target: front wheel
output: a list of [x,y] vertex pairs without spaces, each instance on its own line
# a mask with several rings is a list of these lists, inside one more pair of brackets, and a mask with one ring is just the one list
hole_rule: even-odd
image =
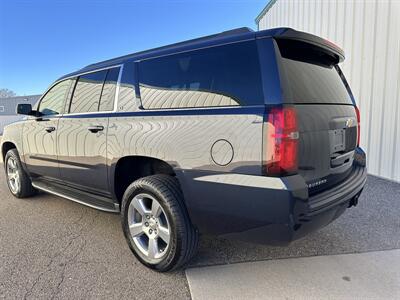
[[31,180],[28,175],[23,168],[19,156],[17,149],[11,149],[6,153],[4,161],[6,174],[7,178],[7,183],[10,191],[15,197],[19,198],[23,198],[31,196],[35,194],[35,189],[33,188]]
[[198,238],[198,234],[191,223],[183,201],[183,196],[176,178],[166,175],[154,175],[137,180],[130,185],[125,192],[123,197],[121,211],[121,218],[124,234],[130,248],[137,258],[145,265],[158,271],[165,272],[180,267],[191,259],[197,248]]

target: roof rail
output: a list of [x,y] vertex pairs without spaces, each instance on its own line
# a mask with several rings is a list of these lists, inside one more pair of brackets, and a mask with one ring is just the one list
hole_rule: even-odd
[[238,28],[221,32],[221,33],[215,35],[221,36],[235,34],[246,33],[253,32],[255,31],[248,27],[242,27]]
[[[221,32],[219,33],[206,36],[197,38],[176,43],[146,50],[130,54],[125,55],[115,58],[103,61],[100,63],[104,63],[118,59],[122,59],[126,57],[129,57],[134,54],[137,55],[142,54],[153,51],[160,50],[191,43],[206,40],[213,39],[213,38],[226,36],[239,34],[243,33],[247,33],[254,32],[251,28],[245,27],[240,27],[242,28],[238,28]],[[81,70],[87,69],[98,64],[99,63],[94,63],[89,65],[88,65],[80,69]]]

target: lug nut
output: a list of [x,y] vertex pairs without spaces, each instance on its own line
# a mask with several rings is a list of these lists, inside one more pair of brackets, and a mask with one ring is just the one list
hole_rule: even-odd
[[147,221],[145,224],[146,227],[150,225],[149,224]]
[[150,219],[150,216],[148,215],[145,217],[148,219]]
[[151,234],[152,233],[152,229],[149,229],[149,233]]

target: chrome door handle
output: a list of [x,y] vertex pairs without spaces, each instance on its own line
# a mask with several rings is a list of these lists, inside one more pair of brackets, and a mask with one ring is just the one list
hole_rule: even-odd
[[96,133],[100,131],[103,131],[104,129],[104,127],[100,125],[96,125],[98,126],[89,126],[88,129],[90,132]]
[[51,133],[51,132],[56,130],[56,128],[52,126],[48,127],[46,127],[45,130],[46,132]]

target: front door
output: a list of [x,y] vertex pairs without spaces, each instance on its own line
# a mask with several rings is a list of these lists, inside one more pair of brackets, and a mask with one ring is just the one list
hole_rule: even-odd
[[73,187],[102,195],[109,195],[109,187],[107,173],[107,146],[108,112],[114,110],[114,102],[116,86],[119,72],[119,68],[109,69],[90,73],[78,77],[74,92],[67,112],[59,121],[59,128],[57,136],[58,140],[58,155],[61,177],[64,182]]
[[64,108],[65,101],[72,85],[72,80],[65,80],[58,83],[51,88],[47,92],[39,101],[38,108],[38,117],[31,117],[25,122],[23,130],[24,159],[28,170],[33,177],[44,177],[48,178],[59,179],[60,175],[58,167],[57,154],[57,146],[56,139],[59,120]]

